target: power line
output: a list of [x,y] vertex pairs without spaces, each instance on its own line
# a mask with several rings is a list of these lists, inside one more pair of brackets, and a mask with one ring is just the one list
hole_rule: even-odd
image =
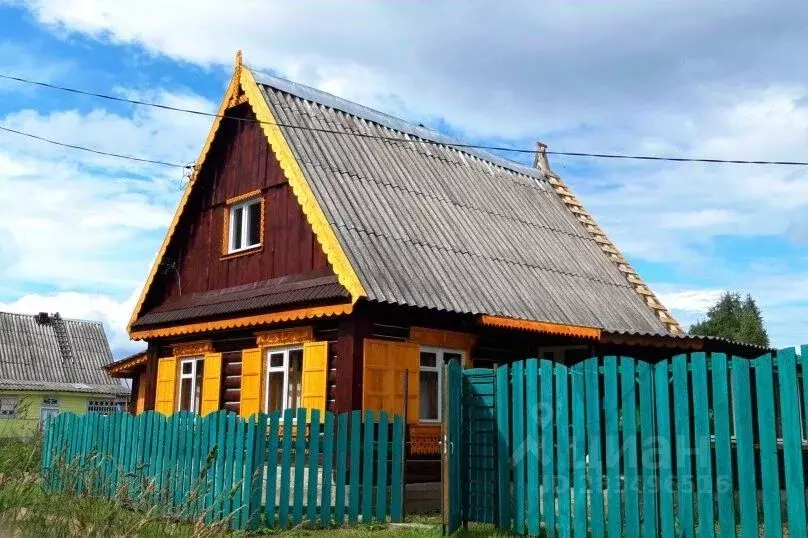
[[0,126],[0,130],[62,147],[83,151],[99,155],[118,158],[133,161],[185,169],[191,169],[194,165],[185,165],[157,160],[142,158],[124,154],[113,153],[77,145],[65,143],[18,130]]
[[[139,100],[120,97],[37,81],[15,76],[0,74],[0,79],[8,80],[71,93],[123,103],[149,107],[207,117],[225,119],[249,123],[255,123],[328,134],[366,138],[395,142],[415,142],[440,145],[461,149],[477,149],[492,151],[528,154],[535,154],[537,150],[510,147],[460,143],[442,142],[419,138],[401,138],[291,124],[262,121],[256,118],[244,118],[222,114],[213,113]],[[609,159],[724,164],[765,165],[808,166],[808,161],[758,160],[655,156],[612,153],[545,151],[550,155]]]

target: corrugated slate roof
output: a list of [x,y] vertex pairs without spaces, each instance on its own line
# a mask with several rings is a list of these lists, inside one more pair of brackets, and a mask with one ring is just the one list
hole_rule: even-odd
[[103,366],[112,361],[112,355],[101,322],[63,319],[66,334],[72,353],[72,363],[66,364],[59,343],[53,319],[48,323],[39,323],[35,316],[0,312],[0,388],[20,390],[52,390],[117,394],[128,393],[127,389],[103,370]]
[[[551,187],[542,172],[480,150],[449,148],[454,141],[433,131],[289,81],[255,73],[260,89],[367,293],[369,300],[474,314],[490,314],[516,318],[666,335],[667,329]],[[365,138],[282,126],[294,125],[371,135]],[[375,136],[402,140],[378,140]],[[426,139],[440,144],[417,142]]]
[[259,282],[182,296],[179,299],[164,303],[145,314],[132,324],[133,328],[162,324],[191,319],[206,318],[236,313],[245,313],[292,304],[299,305],[338,300],[344,301],[351,297],[345,288],[340,285],[335,275],[305,274],[286,276]]

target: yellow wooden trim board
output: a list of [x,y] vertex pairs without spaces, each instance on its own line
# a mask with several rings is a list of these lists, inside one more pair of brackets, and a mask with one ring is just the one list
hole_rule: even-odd
[[599,340],[601,337],[601,329],[592,327],[569,325],[546,322],[523,320],[498,316],[485,315],[481,315],[479,321],[481,325],[515,329],[553,334],[570,336],[574,336]]
[[313,326],[309,326],[297,327],[256,332],[256,344],[260,347],[268,347],[289,345],[309,342],[314,340],[314,335]]
[[350,314],[353,309],[353,304],[340,304],[291,310],[258,315],[195,323],[170,327],[130,332],[130,338],[136,340],[172,336],[218,330],[223,330],[248,327],[267,324]]
[[317,200],[274,117],[249,69],[242,68],[240,50],[236,57],[236,69],[212,125],[168,230],[150,270],[128,324],[130,335],[133,339],[144,338],[135,336],[147,331],[132,331],[131,326],[140,314],[143,304],[183,212],[202,168],[226,110],[240,99],[239,90],[244,91],[244,96],[261,124],[263,131],[298,202],[339,281],[350,292],[353,304],[366,293],[356,273]]
[[367,295],[357,275],[317,200],[291,149],[249,69],[242,69],[240,75],[242,88],[257,119],[261,122],[261,126],[285,176],[312,229],[340,282],[351,294],[353,302]]

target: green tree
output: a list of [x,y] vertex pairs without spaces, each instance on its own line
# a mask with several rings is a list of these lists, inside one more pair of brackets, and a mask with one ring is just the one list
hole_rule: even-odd
[[748,294],[744,300],[739,293],[725,292],[716,304],[708,310],[706,319],[692,325],[688,333],[693,335],[723,337],[739,342],[769,347],[769,338],[764,326],[763,318],[760,310],[753,298]]

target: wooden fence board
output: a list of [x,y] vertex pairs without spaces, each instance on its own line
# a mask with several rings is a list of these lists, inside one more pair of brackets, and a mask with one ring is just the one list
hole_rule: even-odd
[[672,450],[673,449],[670,423],[669,387],[670,381],[670,370],[669,361],[664,361],[654,366],[654,394],[656,416],[657,444],[658,483],[659,487],[658,494],[659,519],[660,521],[659,530],[661,538],[674,538],[674,532],[673,475]]
[[733,358],[731,372],[732,378],[733,409],[737,447],[738,473],[738,483],[743,485],[738,492],[740,512],[740,538],[759,538],[756,477],[754,462],[755,458],[750,383],[750,363],[745,359]]
[[619,422],[621,417],[618,402],[618,359],[614,356],[606,356],[603,361],[604,378],[605,454],[607,481],[607,531],[609,536],[620,536],[622,532],[621,469]]
[[672,359],[673,387],[674,426],[676,460],[676,476],[678,507],[678,517],[680,524],[680,533],[683,538],[694,538],[693,492],[690,425],[691,417],[689,401],[690,391],[688,381],[688,361],[686,356],[677,356]]
[[654,395],[653,372],[651,365],[646,362],[639,362],[637,366],[639,390],[639,408],[641,441],[640,448],[640,463],[642,486],[642,536],[650,538],[655,538],[659,537],[658,530],[657,488],[656,471],[657,466],[655,450],[657,435],[654,420]]
[[361,510],[363,523],[368,523],[372,520],[373,475],[374,449],[373,443],[375,422],[374,419],[374,411],[365,411],[363,443],[362,496],[362,506]]
[[774,393],[772,363],[771,356],[767,354],[755,360],[754,365],[757,409],[758,413],[759,452],[761,475],[764,532],[766,537],[773,538],[782,536],[782,526],[777,448],[777,434],[774,404]]
[[496,368],[496,407],[495,411],[497,428],[497,496],[498,502],[497,521],[500,529],[511,529],[511,497],[510,492],[511,476],[510,472],[511,464],[510,400],[510,371],[507,365]]
[[391,521],[396,522],[403,521],[404,511],[403,503],[404,477],[404,425],[403,418],[396,414],[393,421],[393,438],[391,470],[391,498],[390,515]]
[[306,410],[298,407],[297,412],[295,432],[296,436],[295,443],[295,457],[294,492],[292,514],[292,525],[299,525],[302,521],[304,493],[305,460],[307,439],[306,432],[306,420],[307,414]]
[[693,445],[695,449],[697,501],[698,505],[698,538],[713,538],[715,529],[714,510],[712,459],[710,419],[711,413],[708,398],[707,365],[706,355],[702,351],[691,354],[693,419]]
[[360,505],[360,491],[361,487],[360,478],[361,433],[362,423],[361,411],[352,411],[350,425],[350,446],[349,450],[350,462],[350,467],[349,471],[350,477],[348,515],[348,522],[355,525],[358,521],[358,517]]
[[529,535],[535,536],[539,534],[540,522],[540,504],[541,498],[539,488],[540,484],[539,467],[541,465],[539,447],[540,407],[542,402],[539,398],[538,361],[534,359],[527,359],[525,363],[525,374],[525,409],[526,413],[525,424],[526,435],[523,456],[526,460],[527,478],[526,496],[524,501],[527,523],[527,531]]
[[321,527],[328,527],[331,523],[331,498],[332,476],[334,452],[334,415],[330,412],[326,412],[324,417],[323,428],[322,475],[322,484],[320,508],[320,523]]
[[572,484],[570,478],[570,432],[569,409],[569,370],[565,365],[555,364],[554,369],[556,397],[556,437],[557,443],[556,468],[558,499],[557,497],[558,510],[557,525],[559,538],[571,538],[571,498]]
[[551,361],[541,360],[540,365],[541,407],[540,405],[542,470],[543,506],[542,519],[546,535],[550,538],[556,537],[555,526],[555,482],[554,477],[556,473],[554,458],[554,422],[553,365]]
[[377,494],[376,501],[376,519],[380,522],[384,522],[387,512],[387,498],[388,486],[387,481],[388,459],[388,414],[385,410],[379,413],[377,442],[376,473],[377,480],[376,481]]
[[[276,500],[278,491],[277,486],[277,474],[280,427],[280,412],[274,411],[268,415],[268,420],[269,424],[267,436],[267,477],[265,485],[265,523],[271,527],[274,527],[278,516],[276,512]],[[284,440],[284,452],[288,451]]]
[[512,436],[511,446],[514,451],[513,489],[514,493],[513,502],[513,531],[522,535],[526,530],[525,523],[526,466],[525,405],[524,384],[525,378],[524,365],[521,361],[512,366]]
[[718,506],[719,536],[723,538],[734,538],[736,531],[735,505],[733,497],[732,442],[730,426],[728,371],[726,355],[714,352],[711,357],[713,408],[715,435],[716,489]]
[[320,409],[314,409],[310,411],[310,428],[308,458],[309,458],[306,517],[310,524],[315,524],[317,515],[317,494],[320,451],[319,443],[320,435]]
[[784,469],[787,510],[789,531],[791,536],[806,536],[806,504],[802,446],[802,437],[800,419],[800,407],[799,386],[794,381],[798,379],[796,357],[794,349],[784,349],[777,354],[778,364],[778,376],[780,400],[780,411],[782,427]]
[[573,515],[572,525],[575,538],[586,538],[589,526],[587,514],[588,494],[587,496],[586,471],[587,458],[586,451],[586,433],[585,412],[586,402],[584,376],[584,363],[578,363],[571,368],[571,391],[573,450],[573,457],[572,461],[574,498]]
[[349,413],[343,413],[338,416],[337,425],[336,477],[335,504],[335,525],[343,525],[345,513],[345,502],[347,457],[347,453],[349,426]]
[[278,487],[280,493],[279,497],[278,518],[280,528],[284,529],[288,527],[289,521],[289,513],[291,481],[291,471],[292,435],[295,416],[293,409],[286,409],[283,414],[283,436],[281,448],[281,478]]

